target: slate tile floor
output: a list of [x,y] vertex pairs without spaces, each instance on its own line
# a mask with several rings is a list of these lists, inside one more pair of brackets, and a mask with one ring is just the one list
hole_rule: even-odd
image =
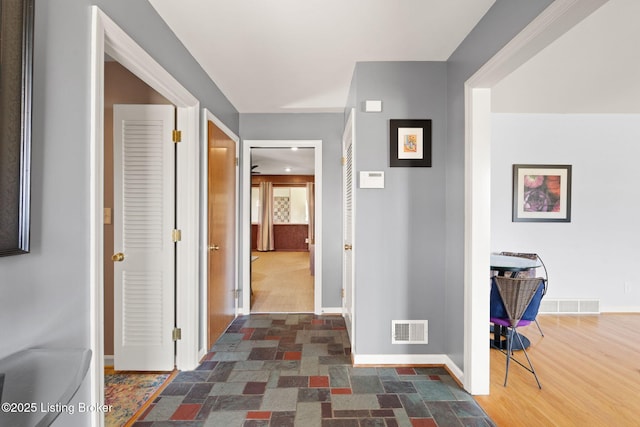
[[403,367],[357,368],[351,366],[350,346],[343,318],[339,316],[318,316],[310,314],[269,314],[238,317],[216,343],[196,371],[181,372],[132,426],[137,427],[235,427],[286,427],[395,427],[452,426],[487,427],[495,425],[469,395],[458,386],[443,368],[419,368]]

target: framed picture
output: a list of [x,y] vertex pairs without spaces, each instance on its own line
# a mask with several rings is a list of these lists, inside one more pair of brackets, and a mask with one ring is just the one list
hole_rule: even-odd
[[31,123],[32,58],[33,54],[33,14],[34,0],[0,0],[0,63],[2,69],[0,73],[0,256],[21,254],[29,252],[30,206]]
[[570,222],[571,218],[571,165],[513,165],[513,197],[512,222]]
[[431,134],[432,120],[390,120],[390,167],[432,167],[432,149]]

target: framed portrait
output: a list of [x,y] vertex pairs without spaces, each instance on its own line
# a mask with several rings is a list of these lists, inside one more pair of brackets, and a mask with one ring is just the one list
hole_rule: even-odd
[[432,120],[390,120],[390,167],[432,167]]
[[513,193],[512,222],[571,222],[571,175],[572,169],[571,165],[524,165],[514,164],[513,169]]
[[34,0],[0,0],[0,62],[1,66],[0,79],[0,256],[21,254],[29,252],[30,206],[31,123],[31,104],[33,41],[33,16]]

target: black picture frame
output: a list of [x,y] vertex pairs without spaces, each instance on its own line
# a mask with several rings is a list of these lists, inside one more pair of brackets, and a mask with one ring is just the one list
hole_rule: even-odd
[[421,120],[405,119],[392,119],[390,122],[390,167],[432,167],[432,120],[428,119]]
[[31,157],[31,125],[33,57],[33,34],[34,0],[0,0],[0,61],[2,68],[0,75],[0,256],[14,255],[28,253],[30,249],[30,179]]
[[572,165],[546,165],[514,164],[512,186],[513,190],[512,199],[512,222],[571,222],[571,193]]

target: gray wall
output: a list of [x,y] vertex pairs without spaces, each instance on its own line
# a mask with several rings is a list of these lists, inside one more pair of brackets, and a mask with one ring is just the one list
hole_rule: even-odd
[[550,4],[553,0],[497,0],[487,13],[451,56],[447,62],[448,132],[446,186],[446,221],[443,225],[446,229],[447,241],[446,248],[446,319],[448,331],[447,338],[447,353],[454,363],[463,368],[464,304],[464,202],[465,134],[464,83],[506,44],[512,39],[531,21]]
[[307,114],[240,114],[240,135],[243,140],[322,140],[323,186],[322,235],[323,240],[322,269],[323,290],[322,295],[322,307],[331,308],[341,307],[342,268],[342,168],[340,160],[342,156],[342,136],[344,128],[344,119],[341,113]]
[[[357,108],[356,131],[356,172],[364,170],[382,170],[386,172],[386,188],[382,190],[356,190],[356,236],[356,353],[361,354],[428,353],[446,354],[463,369],[464,329],[464,291],[463,274],[464,252],[464,83],[471,76],[547,6],[552,0],[498,0],[446,63],[360,63],[356,67],[346,106]],[[433,118],[434,166],[429,169],[388,168],[388,121],[392,118]],[[429,345],[391,346],[389,337],[391,319],[425,319],[429,320]],[[382,99],[384,112],[376,114],[362,112],[362,102],[367,99]]]
[[[91,280],[89,269],[90,156],[90,70],[91,4],[97,4],[175,77],[233,130],[238,131],[239,119],[237,112],[208,78],[147,2],[123,0],[90,1],[86,0],[35,0],[35,37],[33,120],[31,254],[0,258],[0,357],[30,347],[90,347],[90,310],[89,295]],[[90,424],[84,414],[60,418],[56,425],[85,427]],[[89,390],[86,382],[75,400],[89,402]]]
[[[355,170],[356,176],[361,171],[385,171],[385,189],[356,189],[355,238],[354,246],[356,286],[354,298],[355,304],[356,354],[377,354],[444,353],[444,312],[445,282],[444,259],[445,233],[442,225],[445,221],[445,191],[444,182],[446,166],[446,64],[442,62],[370,62],[357,64],[355,86],[356,123]],[[432,119],[432,168],[389,167],[389,119]],[[391,345],[391,321],[395,319],[429,319],[429,345]],[[362,103],[366,100],[382,100],[384,110],[380,113],[363,113]]]

